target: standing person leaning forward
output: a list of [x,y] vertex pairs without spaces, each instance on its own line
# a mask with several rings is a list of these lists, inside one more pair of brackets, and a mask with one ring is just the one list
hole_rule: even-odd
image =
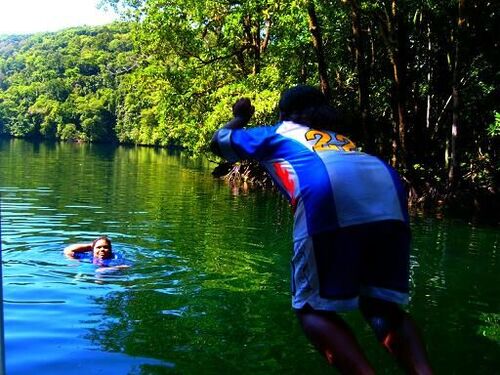
[[294,253],[292,261],[292,305],[307,337],[330,363],[346,374],[373,374],[374,370],[361,349],[351,329],[338,313],[344,311],[359,308],[381,344],[394,356],[407,373],[432,374],[422,339],[415,324],[408,313],[399,306],[408,303],[410,230],[405,193],[397,172],[378,158],[358,151],[347,138],[334,132],[335,114],[320,91],[308,86],[297,86],[284,92],[279,102],[280,120],[275,126],[245,128],[255,110],[248,99],[239,99],[233,107],[234,118],[214,134],[211,144],[212,151],[231,162],[243,159],[255,159],[267,170],[281,191],[288,199],[294,211]]

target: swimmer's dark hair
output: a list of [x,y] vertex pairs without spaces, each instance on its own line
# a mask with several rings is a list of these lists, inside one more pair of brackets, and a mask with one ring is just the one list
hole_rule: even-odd
[[101,236],[92,241],[92,249],[94,249],[96,243],[100,240],[105,240],[109,246],[110,250],[112,250],[112,244],[110,238],[106,236]]
[[279,102],[280,118],[281,121],[292,121],[316,129],[333,130],[337,123],[338,119],[338,115],[334,108],[329,105],[325,96],[317,89],[313,87],[305,85],[299,85],[286,90],[282,94]]

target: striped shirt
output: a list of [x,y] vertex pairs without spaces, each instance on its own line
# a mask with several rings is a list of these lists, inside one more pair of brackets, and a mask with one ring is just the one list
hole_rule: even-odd
[[314,129],[285,120],[273,126],[230,130],[223,128],[217,131],[214,138],[223,157],[232,162],[244,159],[255,159],[266,169],[282,192],[288,199],[294,209],[294,241],[323,232],[354,225],[385,220],[396,220],[408,223],[408,217],[405,193],[398,174],[394,169],[378,158],[356,150],[354,144],[344,136],[331,131]]

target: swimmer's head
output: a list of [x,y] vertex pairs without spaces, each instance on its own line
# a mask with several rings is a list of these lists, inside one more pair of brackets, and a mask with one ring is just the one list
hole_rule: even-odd
[[108,237],[104,236],[103,236],[96,239],[92,242],[92,248],[93,256],[94,258],[103,259],[109,259],[113,257],[111,241]]

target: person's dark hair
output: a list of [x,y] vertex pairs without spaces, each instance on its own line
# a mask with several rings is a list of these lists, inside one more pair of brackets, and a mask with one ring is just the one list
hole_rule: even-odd
[[109,246],[110,250],[112,250],[112,246],[111,241],[107,236],[101,236],[92,241],[92,249],[94,249],[96,243],[100,240],[105,240]]
[[329,105],[325,96],[317,89],[313,87],[305,85],[299,85],[286,90],[282,94],[279,102],[280,120],[285,121],[291,121],[317,129],[333,130],[337,122],[338,118],[337,112]]

